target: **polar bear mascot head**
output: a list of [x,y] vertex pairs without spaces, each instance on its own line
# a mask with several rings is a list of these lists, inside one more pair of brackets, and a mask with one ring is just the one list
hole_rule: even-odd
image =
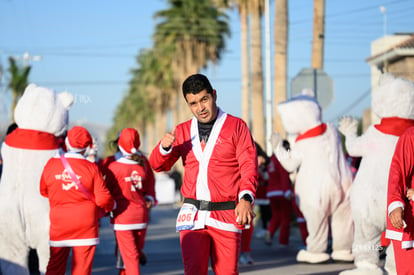
[[304,132],[322,123],[322,111],[320,106],[318,102],[314,96],[314,92],[310,89],[304,89],[301,94],[297,95],[286,101],[280,103],[277,107],[279,113],[284,127],[287,132],[292,135],[296,135]]
[[372,94],[372,110],[379,118],[396,117],[411,119],[414,119],[414,82],[401,78],[397,78],[390,73],[386,73],[380,77],[379,84],[376,90]]
[[[338,135],[335,127],[322,121],[322,109],[310,90],[304,90],[301,94],[278,104],[277,108],[284,128],[289,134],[296,136],[290,151],[286,151],[279,143],[276,147],[275,153],[283,167],[290,172],[298,171],[296,176],[295,189],[299,202],[299,207],[307,222],[309,236],[306,241],[307,248],[299,251],[296,261],[310,263],[319,263],[331,260],[352,261],[351,247],[353,236],[353,226],[349,201],[349,188],[352,182],[352,177],[350,169],[346,162]],[[331,228],[334,246],[331,255],[327,254],[328,242],[328,228]],[[272,140],[273,145],[278,143]]]
[[49,257],[49,207],[48,200],[40,195],[39,186],[40,177],[45,164],[49,159],[59,152],[59,143],[57,137],[62,135],[66,132],[68,125],[68,115],[69,109],[73,103],[73,96],[66,92],[59,94],[49,89],[30,84],[25,90],[15,109],[15,121],[19,127],[5,137],[1,150],[3,161],[3,170],[0,185],[0,261],[2,274],[29,274],[27,263],[28,253],[31,248],[36,249],[39,259],[39,268],[41,273],[45,272]]

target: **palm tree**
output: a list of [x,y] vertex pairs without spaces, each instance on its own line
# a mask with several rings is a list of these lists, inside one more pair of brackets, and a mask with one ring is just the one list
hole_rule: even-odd
[[170,105],[172,90],[173,92],[173,75],[171,69],[171,58],[165,58],[170,56],[169,48],[165,47],[141,51],[138,61],[140,68],[134,72],[139,76],[139,84],[143,87],[148,99],[147,106],[151,106],[151,111],[154,115],[152,120],[146,120],[146,133],[154,132],[153,138],[147,137],[148,147],[152,148],[156,142],[155,138],[162,136],[167,130],[167,113]]
[[274,58],[275,62],[274,92],[273,123],[273,131],[280,133],[284,138],[286,134],[280,119],[276,111],[276,105],[282,101],[286,100],[287,96],[287,73],[288,29],[288,0],[276,0],[275,11],[275,15],[276,13],[274,24],[275,32],[274,36],[275,46],[275,54]]
[[[154,36],[154,43],[156,48],[162,45],[169,45],[174,47],[174,54],[172,57],[172,69],[175,73],[174,83],[177,85],[175,95],[180,98],[179,84],[190,74],[197,73],[201,69],[206,67],[209,62],[215,63],[220,59],[221,53],[225,48],[225,36],[230,34],[227,22],[227,16],[213,5],[210,0],[168,0],[170,7],[155,14],[155,18],[162,20],[157,24]],[[178,121],[182,121],[191,115],[189,111],[185,106],[185,100],[177,100],[178,104]]]
[[248,6],[247,1],[239,1],[239,9],[240,21],[241,35],[240,39],[241,51],[241,74],[242,80],[241,87],[242,91],[241,100],[241,116],[243,120],[247,123],[249,127],[251,126],[250,115],[250,108],[249,104],[250,100],[250,84],[249,67],[250,69],[248,40],[249,40],[248,33],[249,35],[248,26]]
[[28,79],[31,68],[31,66],[27,66],[21,67],[17,65],[16,61],[13,57],[9,57],[9,69],[8,69],[11,78],[8,84],[8,88],[12,91],[12,97],[11,116],[11,120],[14,121],[14,110],[17,104],[18,100],[24,92],[25,89],[28,84]]
[[240,30],[241,38],[240,36],[241,56],[241,117],[251,128],[250,113],[250,76],[249,72],[250,68],[249,55],[249,38],[248,19],[249,9],[248,0],[213,0],[216,6],[220,8],[230,8],[233,6],[237,6],[240,18]]
[[[231,7],[231,3],[237,6],[239,10],[241,33],[241,57],[242,79],[241,118],[246,121],[252,130],[255,139],[261,146],[265,146],[265,125],[264,102],[263,64],[262,63],[262,34],[261,21],[264,8],[264,0],[215,0],[216,5]],[[248,39],[249,41],[249,29],[251,36],[250,56],[249,54]],[[252,102],[251,111],[249,107],[250,89],[252,91],[251,96]],[[250,26],[249,23],[249,15],[250,17]]]
[[251,79],[252,101],[252,131],[256,142],[264,148],[265,148],[265,125],[264,102],[264,92],[263,69],[263,65],[262,58],[263,54],[262,45],[262,31],[261,22],[264,6],[264,0],[251,0],[249,3],[249,11],[251,18],[251,23],[250,27],[251,33]]

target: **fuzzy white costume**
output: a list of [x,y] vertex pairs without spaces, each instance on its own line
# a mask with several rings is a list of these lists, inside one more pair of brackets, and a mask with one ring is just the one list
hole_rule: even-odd
[[0,261],[2,274],[24,275],[29,274],[27,263],[29,248],[36,248],[39,258],[39,270],[44,274],[49,258],[49,201],[40,195],[39,185],[41,173],[46,162],[58,152],[59,145],[56,137],[63,134],[66,130],[68,125],[68,111],[73,102],[73,96],[66,92],[58,94],[51,90],[30,84],[20,99],[15,109],[15,120],[19,128],[7,136],[1,150],[4,163],[0,186]]
[[[341,119],[339,129],[346,137],[345,143],[348,153],[352,156],[362,157],[361,163],[354,180],[351,191],[351,205],[353,218],[355,226],[355,235],[353,247],[356,269],[345,271],[340,274],[384,274],[379,265],[379,254],[381,234],[386,229],[387,207],[387,194],[388,178],[391,162],[396,144],[399,137],[408,127],[414,126],[414,83],[403,79],[395,78],[388,73],[381,76],[378,88],[372,94],[372,110],[381,120],[380,124],[370,126],[363,135],[357,137],[357,121],[348,117]],[[392,246],[391,244],[388,248],[385,268],[389,274],[396,274]]]
[[[296,178],[295,189],[300,209],[306,219],[309,235],[306,241],[307,248],[300,250],[296,257],[298,262],[316,263],[325,262],[331,259],[341,261],[352,261],[351,247],[353,239],[353,226],[349,198],[349,191],[352,181],[351,171],[345,159],[336,129],[331,125],[322,122],[320,105],[308,90],[308,93],[297,96],[278,104],[277,109],[280,115],[285,130],[291,135],[298,135],[295,142],[291,143],[291,151],[286,151],[280,142],[280,138],[276,133],[272,137],[272,143],[276,156],[287,171],[292,172],[298,170]],[[333,253],[330,255],[326,252],[328,247],[329,227],[331,227]]]

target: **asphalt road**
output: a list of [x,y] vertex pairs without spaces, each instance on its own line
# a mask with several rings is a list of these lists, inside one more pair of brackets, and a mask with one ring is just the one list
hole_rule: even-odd
[[[151,219],[147,233],[146,242],[144,250],[148,258],[148,262],[145,266],[141,266],[141,274],[174,275],[179,275],[183,274],[183,269],[179,241],[179,236],[175,229],[175,220],[178,210],[173,205],[159,205],[151,210]],[[281,248],[277,246],[277,236],[275,236],[273,246],[266,246],[263,239],[259,239],[254,236],[252,240],[252,250],[251,255],[255,261],[254,265],[244,266],[239,267],[240,274],[247,274],[251,275],[256,274],[311,274],[332,275],[344,270],[354,268],[353,264],[345,263],[307,264],[298,264],[295,259],[298,248],[301,244],[299,231],[296,227],[292,227],[289,247],[285,248]],[[109,225],[109,221],[105,218],[101,223],[100,234],[101,243],[97,247],[92,274],[97,275],[113,275],[118,274],[115,264],[114,247],[115,244],[113,232]],[[210,269],[209,274],[214,274]]]

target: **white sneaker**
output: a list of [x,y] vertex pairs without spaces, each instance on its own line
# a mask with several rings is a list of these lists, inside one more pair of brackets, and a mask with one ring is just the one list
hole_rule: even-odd
[[271,246],[272,244],[272,237],[270,232],[266,230],[264,237],[264,240],[265,244]]
[[239,258],[239,263],[242,265],[253,265],[254,263],[254,261],[250,255],[251,254],[247,252],[243,252],[243,254],[242,252]]
[[267,230],[263,229],[260,229],[255,235],[255,237],[261,239],[259,238],[264,238],[265,234]]

